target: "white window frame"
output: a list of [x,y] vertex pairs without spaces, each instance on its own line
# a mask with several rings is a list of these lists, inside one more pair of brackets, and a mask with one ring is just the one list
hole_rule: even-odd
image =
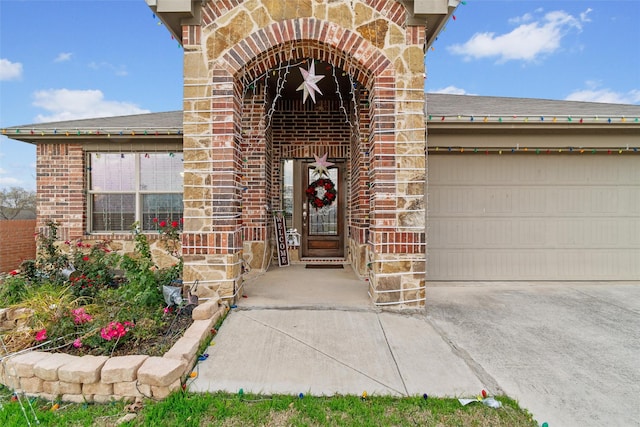
[[[139,224],[140,231],[144,233],[151,233],[155,230],[143,230],[143,210],[142,196],[146,194],[178,194],[183,195],[185,191],[167,191],[161,192],[155,191],[141,190],[141,166],[140,157],[146,154],[166,154],[173,153],[183,155],[183,151],[161,150],[163,151],[144,152],[134,151],[136,152],[119,153],[104,150],[106,151],[87,151],[85,161],[89,166],[86,170],[87,195],[86,204],[86,223],[87,233],[93,235],[116,234],[122,234],[127,233],[131,230],[105,230],[93,231],[93,195],[98,194],[121,194],[126,195],[133,194],[135,204],[134,221]],[[91,181],[92,156],[98,154],[103,155],[123,154],[134,155],[135,179],[133,191],[96,191],[92,189],[93,185]]]

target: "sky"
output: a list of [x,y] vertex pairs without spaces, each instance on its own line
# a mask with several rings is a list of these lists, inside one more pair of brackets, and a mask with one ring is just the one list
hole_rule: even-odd
[[[0,0],[0,128],[34,123],[179,110],[182,106],[182,49],[142,0]],[[427,73],[424,89],[429,92],[472,95],[535,98],[633,104],[640,105],[640,0],[466,0],[457,10],[426,55]],[[35,190],[35,147],[0,136],[0,189],[15,186]]]

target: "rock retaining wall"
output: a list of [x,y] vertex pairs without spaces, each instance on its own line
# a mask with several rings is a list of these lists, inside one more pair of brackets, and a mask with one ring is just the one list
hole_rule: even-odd
[[0,382],[16,392],[51,400],[59,399],[63,401],[80,403],[87,402],[105,403],[116,400],[133,401],[138,398],[164,399],[172,392],[179,389],[190,373],[197,360],[199,346],[210,336],[215,325],[228,310],[228,306],[217,297],[212,298],[196,307],[193,312],[193,323],[179,340],[161,357],[152,357],[144,355],[135,355],[111,357],[103,356],[75,356],[62,353],[52,353],[30,350],[5,356],[0,361]]

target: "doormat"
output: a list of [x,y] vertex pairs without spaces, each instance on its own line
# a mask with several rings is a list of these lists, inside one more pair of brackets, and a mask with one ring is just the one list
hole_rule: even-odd
[[344,268],[343,264],[306,264],[305,268],[310,269],[342,269]]

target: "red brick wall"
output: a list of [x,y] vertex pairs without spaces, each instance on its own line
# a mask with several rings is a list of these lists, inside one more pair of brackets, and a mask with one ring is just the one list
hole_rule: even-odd
[[[349,153],[351,132],[343,114],[339,109],[339,102],[321,100],[313,109],[298,100],[280,100],[271,119],[271,125],[265,130],[265,103],[261,90],[256,90],[252,97],[245,99],[243,114],[242,172],[241,176],[242,198],[243,240],[254,241],[267,240],[271,227],[271,214],[266,212],[265,205],[269,204],[275,210],[281,209],[281,179],[280,163],[282,159],[301,158],[313,158],[314,154],[321,155],[326,152],[330,158],[351,158]],[[351,104],[346,104],[346,110],[351,109]]]
[[36,240],[34,235],[36,224],[36,219],[28,220],[6,220],[0,221],[0,272],[7,272],[12,270],[18,268],[22,261],[35,258],[36,250]]
[[243,139],[241,147],[242,155],[241,185],[242,189],[242,212],[243,228],[242,239],[249,241],[262,241],[267,240],[269,233],[269,214],[264,207],[269,203],[269,196],[268,192],[271,186],[272,149],[270,139],[265,128],[265,122],[264,113],[265,103],[263,91],[255,91],[250,98],[246,98],[243,105],[242,132]]
[[359,108],[359,116],[357,119],[358,131],[355,138],[353,138],[351,143],[352,159],[352,166],[350,204],[350,215],[349,234],[354,241],[359,244],[363,244],[368,242],[368,233],[370,221],[370,194],[369,189],[370,181],[369,134],[368,129],[370,129],[370,116],[371,112],[368,91],[364,90],[360,93]]
[[82,144],[78,143],[60,144],[38,144],[37,149],[37,202],[38,230],[46,234],[47,230],[46,224],[51,220],[61,224],[58,229],[58,240],[70,240],[82,237],[85,229],[85,192],[84,188],[85,174],[85,162]]
[[[273,116],[272,125],[273,159],[271,205],[276,209],[282,209],[281,202],[281,192],[282,172],[280,168],[282,159],[313,159],[314,155],[321,156],[327,154],[329,160],[334,159],[345,159],[347,163],[346,178],[348,183],[351,175],[351,160],[350,149],[351,129],[340,106],[349,111],[352,105],[347,101],[342,104],[337,100],[320,100],[312,106],[304,103],[300,99],[279,101]],[[348,195],[349,185],[345,189]],[[347,195],[344,201],[350,200]],[[351,221],[348,215],[346,221]]]

